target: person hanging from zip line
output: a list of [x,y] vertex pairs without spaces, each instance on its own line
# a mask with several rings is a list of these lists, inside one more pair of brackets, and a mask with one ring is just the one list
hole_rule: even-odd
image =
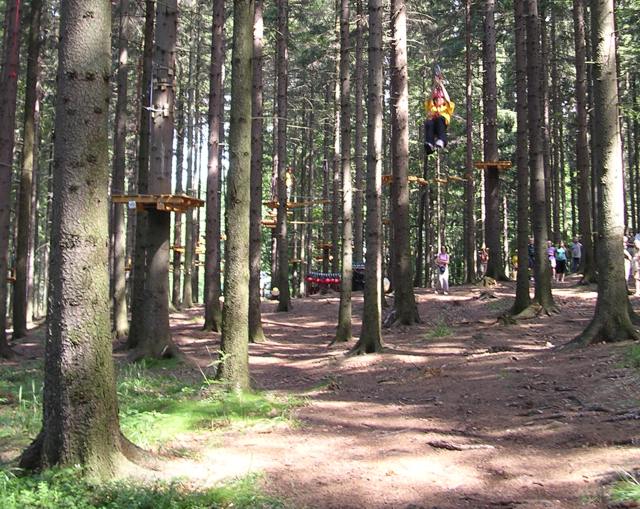
[[447,127],[449,124],[456,104],[451,100],[444,84],[444,79],[437,65],[434,80],[434,84],[430,98],[426,100],[424,105],[427,118],[424,125],[425,133],[425,151],[427,155],[434,153],[437,148],[444,148],[447,144]]

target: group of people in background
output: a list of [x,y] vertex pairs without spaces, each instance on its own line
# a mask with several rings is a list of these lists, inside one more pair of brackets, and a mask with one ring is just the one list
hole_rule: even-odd
[[[577,272],[581,262],[583,246],[577,236],[568,246],[564,241],[560,241],[557,246],[550,240],[547,241],[547,246],[545,252],[551,271],[551,278],[556,281],[564,283],[566,274]],[[528,249],[528,261],[529,269],[533,270],[535,255],[535,248],[533,238],[529,238]]]

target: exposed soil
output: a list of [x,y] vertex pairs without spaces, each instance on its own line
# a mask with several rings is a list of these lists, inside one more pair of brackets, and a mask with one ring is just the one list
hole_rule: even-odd
[[[592,317],[596,295],[593,288],[578,287],[576,278],[554,286],[554,297],[562,313],[509,326],[499,325],[495,319],[513,302],[514,284],[504,284],[491,290],[496,298],[479,298],[482,288],[455,286],[447,297],[418,289],[416,294],[423,325],[384,330],[385,353],[351,358],[344,355],[354,341],[327,347],[334,335],[339,294],[320,295],[295,301],[291,313],[275,313],[275,302],[264,302],[262,319],[269,342],[250,346],[251,372],[255,388],[304,397],[308,403],[296,411],[299,427],[283,425],[254,430],[227,432],[213,444],[201,438],[179,446],[199,450],[197,457],[167,460],[165,472],[190,478],[194,484],[206,484],[255,471],[264,473],[266,489],[288,500],[294,508],[328,508],[476,509],[609,508],[605,495],[607,485],[622,472],[635,472],[640,466],[640,372],[624,366],[624,358],[631,344],[599,345],[571,352],[554,350],[580,333]],[[219,335],[200,331],[199,307],[173,316],[174,337],[188,356],[204,367],[215,359]],[[354,337],[358,338],[363,295],[354,293]],[[640,299],[632,296],[633,305],[640,313]]]

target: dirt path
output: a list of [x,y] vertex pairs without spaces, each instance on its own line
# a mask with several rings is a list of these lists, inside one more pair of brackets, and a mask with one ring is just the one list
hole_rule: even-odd
[[[346,359],[344,352],[352,343],[327,348],[336,324],[338,295],[321,296],[295,301],[293,313],[275,314],[273,303],[265,303],[263,319],[269,343],[251,346],[251,370],[255,387],[306,397],[309,404],[297,410],[300,428],[287,427],[226,434],[222,444],[202,452],[199,465],[178,458],[167,469],[195,477],[194,482],[209,482],[254,471],[263,472],[269,489],[291,501],[293,507],[324,508],[482,509],[487,508],[605,508],[603,483],[622,471],[632,472],[640,466],[640,372],[623,367],[622,359],[630,344],[602,345],[571,353],[558,353],[551,347],[567,342],[585,327],[592,315],[596,294],[570,281],[553,290],[562,314],[513,326],[496,326],[495,317],[512,302],[514,287],[508,284],[495,290],[497,299],[479,300],[476,288],[454,288],[448,298],[425,291],[416,293],[423,325],[385,331],[386,354]],[[184,350],[203,364],[209,364],[217,347],[216,339],[199,331],[196,310],[175,317],[175,333]],[[361,316],[361,294],[355,294],[354,317]],[[360,324],[355,319],[354,336],[358,336]]]

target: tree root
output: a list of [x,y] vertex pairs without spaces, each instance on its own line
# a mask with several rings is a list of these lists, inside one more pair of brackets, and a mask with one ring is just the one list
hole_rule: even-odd
[[359,339],[355,345],[345,354],[348,357],[377,353],[384,353],[384,347],[380,344],[370,344],[370,342],[366,342],[361,339]]
[[619,319],[609,317],[603,318],[596,316],[582,333],[568,343],[557,348],[562,351],[568,351],[588,346],[595,343],[602,342],[611,343],[631,340],[640,341],[640,332],[634,328],[630,319],[627,324]]

